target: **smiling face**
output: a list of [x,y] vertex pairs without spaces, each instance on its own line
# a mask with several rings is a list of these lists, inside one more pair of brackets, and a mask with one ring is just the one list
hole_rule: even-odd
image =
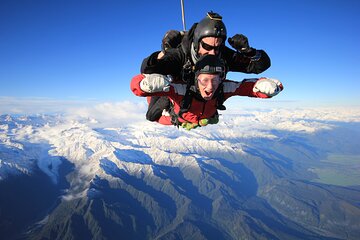
[[216,74],[200,73],[197,79],[197,83],[199,91],[202,97],[203,98],[208,101],[212,99],[215,93],[221,82],[221,79],[219,74]]

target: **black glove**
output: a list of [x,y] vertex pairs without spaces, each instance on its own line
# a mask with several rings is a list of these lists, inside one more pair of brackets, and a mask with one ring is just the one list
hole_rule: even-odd
[[232,37],[233,38],[228,38],[228,41],[231,46],[242,53],[246,56],[251,57],[255,55],[256,54],[256,50],[255,49],[250,47],[248,42],[248,38],[244,35],[240,34],[237,34]]
[[161,47],[162,51],[165,51],[171,48],[175,48],[180,44],[182,40],[182,36],[181,32],[180,32],[176,30],[169,30],[164,36],[162,40],[162,44]]

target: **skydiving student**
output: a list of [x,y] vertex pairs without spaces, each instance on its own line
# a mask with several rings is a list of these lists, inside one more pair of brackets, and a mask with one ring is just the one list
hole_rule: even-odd
[[[235,50],[225,46],[227,35],[227,31],[221,16],[213,12],[208,12],[206,16],[199,23],[195,23],[185,35],[181,36],[180,32],[172,31],[168,32],[164,37],[162,41],[162,51],[155,52],[143,60],[141,68],[141,73],[149,74],[154,73],[165,75],[171,75],[174,82],[180,82],[185,79],[184,75],[193,73],[193,67],[201,56],[208,55],[217,55],[226,62],[227,71],[231,71],[247,73],[260,73],[271,67],[270,59],[264,50],[258,50],[249,46],[247,37],[241,34],[237,34],[227,40]],[[151,121],[157,121],[161,117],[162,109],[168,107],[170,104],[167,98],[153,97],[150,102],[149,106],[149,110],[146,115],[147,119]]]
[[144,97],[153,96],[163,96],[170,100],[170,108],[166,109],[157,121],[159,124],[181,126],[189,130],[201,126],[205,126],[209,124],[216,124],[218,121],[217,107],[229,98],[233,96],[245,96],[261,98],[270,98],[276,95],[283,90],[283,86],[279,80],[267,78],[261,78],[245,79],[239,82],[226,79],[226,67],[223,60],[214,55],[205,55],[200,57],[195,66],[193,84],[181,83],[172,83],[171,77],[159,74],[139,74],[132,78],[131,85],[131,89],[135,95]]

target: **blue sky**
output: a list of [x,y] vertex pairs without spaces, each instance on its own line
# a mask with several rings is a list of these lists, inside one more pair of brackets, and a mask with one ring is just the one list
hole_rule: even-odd
[[[138,74],[142,59],[159,48],[163,34],[169,29],[182,29],[180,0],[139,1],[91,0],[87,1],[69,0],[58,1],[32,0],[23,1],[9,0],[1,0],[0,7],[0,97],[4,99],[22,99],[27,98],[90,101],[141,101],[130,92],[129,85],[132,76]],[[266,50],[272,61],[270,69],[259,75],[276,78],[283,82],[286,90],[274,100],[296,104],[309,104],[350,105],[359,104],[360,74],[360,27],[360,2],[355,0],[301,0],[270,0],[240,1],[201,0],[191,1],[185,0],[185,7],[187,28],[204,17],[207,11],[212,10],[221,14],[226,25],[229,36],[239,33],[246,34],[252,47]],[[235,80],[256,76],[240,73],[232,73],[227,76]]]

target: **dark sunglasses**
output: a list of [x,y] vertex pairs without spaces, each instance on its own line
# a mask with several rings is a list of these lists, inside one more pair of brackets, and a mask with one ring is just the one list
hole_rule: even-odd
[[202,47],[203,48],[208,51],[214,50],[215,51],[219,51],[221,47],[221,45],[217,46],[213,46],[205,43],[206,42],[201,41],[200,43]]

